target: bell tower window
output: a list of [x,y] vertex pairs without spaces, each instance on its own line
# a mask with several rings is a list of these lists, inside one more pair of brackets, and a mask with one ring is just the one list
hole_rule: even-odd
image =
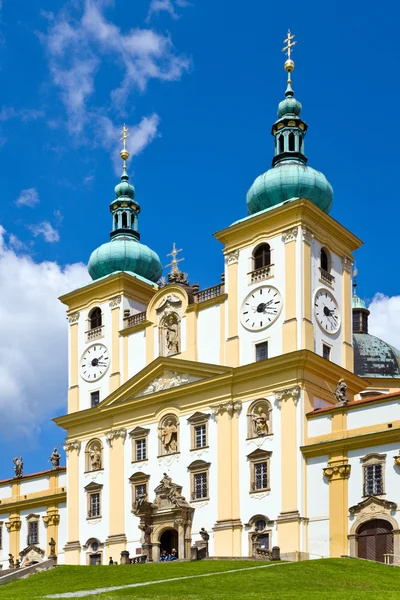
[[295,138],[294,133],[290,133],[289,136],[289,151],[295,151]]
[[254,264],[254,270],[256,270],[271,265],[271,250],[269,244],[262,244],[256,248],[253,254]]
[[122,215],[122,228],[126,228],[128,227],[127,220],[127,216],[126,212],[123,212]]
[[90,327],[90,329],[94,329],[102,326],[102,316],[101,309],[98,307],[94,307],[96,308],[93,308],[89,315]]
[[283,153],[284,151],[284,137],[282,133],[279,138],[279,153]]

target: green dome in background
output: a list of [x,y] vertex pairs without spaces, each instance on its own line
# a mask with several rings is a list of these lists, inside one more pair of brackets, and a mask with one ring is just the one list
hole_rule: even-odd
[[353,295],[352,298],[352,308],[355,309],[367,309],[366,304],[362,299],[355,295]]
[[246,199],[249,213],[253,214],[294,198],[307,198],[325,212],[329,212],[332,206],[333,188],[322,173],[297,160],[289,161],[278,162],[276,166],[256,178],[249,190]]
[[133,237],[121,235],[113,238],[110,242],[104,244],[92,252],[88,265],[88,271],[93,280],[106,276],[118,271],[126,271],[131,272],[153,282],[157,282],[161,276],[162,272],[162,266],[159,258],[157,254],[147,246],[142,244]]

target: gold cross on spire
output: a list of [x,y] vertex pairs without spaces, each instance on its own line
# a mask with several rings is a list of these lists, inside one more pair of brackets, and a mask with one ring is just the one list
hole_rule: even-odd
[[173,244],[172,252],[166,255],[172,257],[171,263],[170,263],[165,267],[171,267],[171,273],[175,273],[178,269],[177,264],[185,259],[183,258],[177,259],[177,254],[183,250],[181,249],[177,250],[175,242]]
[[120,152],[120,155],[124,162],[129,158],[129,152],[126,148],[126,139],[131,135],[127,132],[129,131],[125,124],[124,124],[123,128],[121,132],[122,136],[119,141],[123,141],[123,148]]
[[298,42],[292,40],[296,36],[291,34],[290,30],[288,30],[287,38],[283,42],[287,45],[281,50],[283,51],[287,54],[288,60],[291,60],[291,51],[292,47]]

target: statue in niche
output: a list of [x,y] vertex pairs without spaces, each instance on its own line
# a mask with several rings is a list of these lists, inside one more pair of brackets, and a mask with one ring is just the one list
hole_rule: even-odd
[[178,430],[176,425],[172,419],[168,419],[162,429],[161,435],[161,439],[165,453],[169,454],[177,452],[178,448],[177,435],[178,437]]
[[337,386],[334,394],[338,403],[342,405],[347,404],[348,400],[347,395],[347,386],[344,380],[340,379]]
[[52,454],[49,458],[49,459],[52,464],[54,469],[59,468],[60,466],[60,462],[61,456],[58,451],[58,447],[54,447]]
[[17,477],[19,478],[23,476],[23,462],[22,457],[15,457],[13,460],[14,465],[15,477]]
[[252,414],[252,421],[254,433],[257,436],[263,436],[268,435],[268,417],[264,410],[262,406],[258,406],[256,413]]
[[164,330],[165,334],[165,355],[168,356],[176,354],[180,352],[179,345],[179,328],[178,317],[174,314],[169,314],[165,319],[163,325]]
[[94,445],[92,449],[90,450],[89,457],[91,465],[91,469],[94,470],[99,470],[102,468],[101,463],[101,452],[98,446]]

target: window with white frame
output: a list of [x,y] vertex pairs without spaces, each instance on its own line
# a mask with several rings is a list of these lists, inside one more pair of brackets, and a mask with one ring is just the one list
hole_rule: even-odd
[[363,496],[378,496],[385,493],[384,486],[384,472],[386,455],[373,453],[374,454],[369,454],[361,459],[363,470]]
[[148,498],[148,484],[150,476],[140,471],[133,474],[129,479],[132,489],[132,509],[135,511],[139,510],[142,505]]
[[135,440],[136,452],[136,461],[141,461],[146,460],[147,456],[146,439],[147,438],[141,438],[143,439],[139,439]]
[[262,491],[266,491],[270,489],[270,460],[271,452],[258,449],[254,451],[247,457],[250,465],[250,493],[254,493]]
[[204,448],[208,446],[208,425],[210,414],[197,412],[187,419],[187,420],[191,427],[191,450],[194,450]]
[[103,485],[92,482],[86,486],[85,489],[87,496],[87,518],[90,519],[97,518],[101,518],[102,501],[101,497]]
[[31,514],[27,516],[27,545],[39,545],[39,522],[40,516],[35,514]]
[[138,426],[129,433],[132,440],[132,462],[137,462],[147,460],[148,456],[147,447],[148,449],[148,438],[149,430]]
[[209,497],[209,468],[211,463],[208,463],[202,460],[196,460],[189,465],[188,469],[191,474],[191,499],[192,501],[208,499]]
[[195,439],[195,448],[201,448],[206,446],[207,444],[207,431],[206,424],[201,424],[194,427]]

